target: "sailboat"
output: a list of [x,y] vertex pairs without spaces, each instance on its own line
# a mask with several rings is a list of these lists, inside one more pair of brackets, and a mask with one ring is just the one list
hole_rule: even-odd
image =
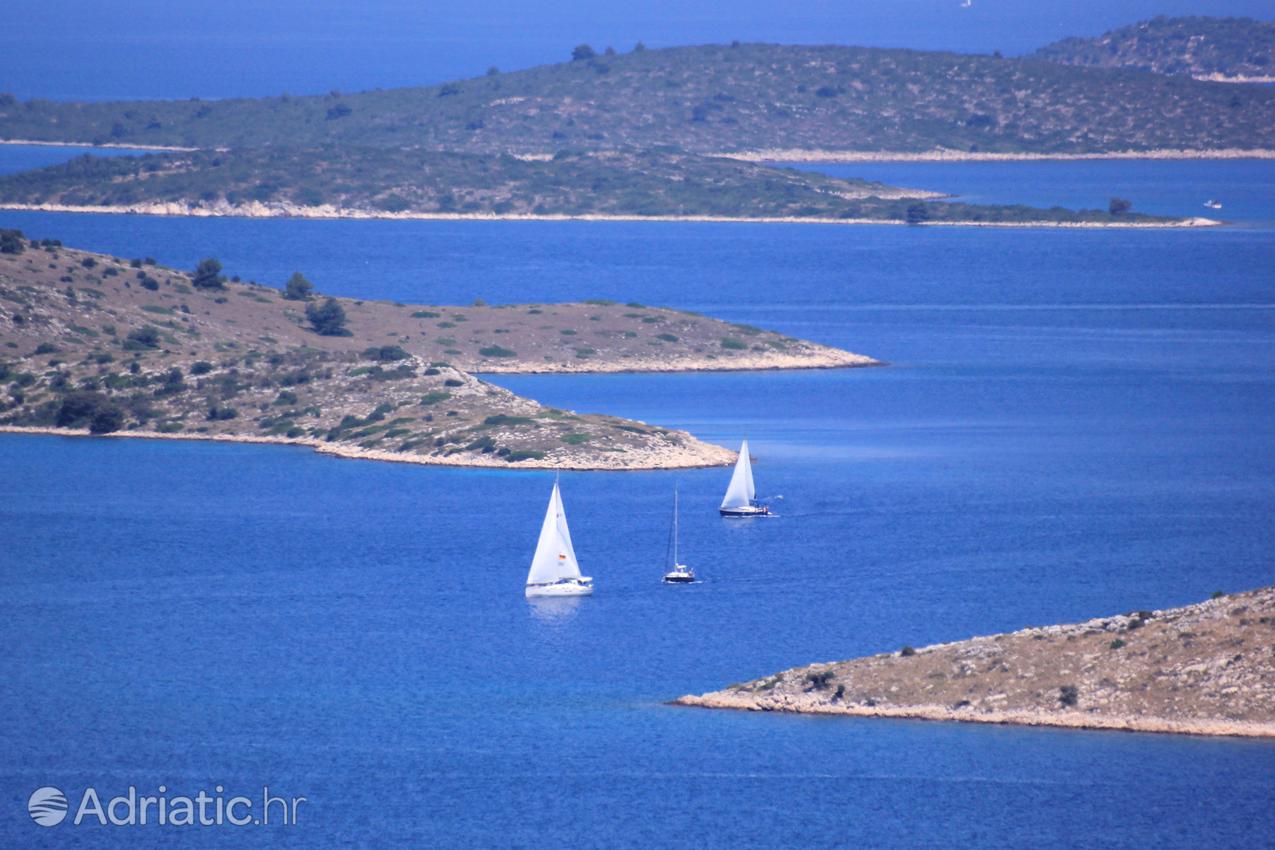
[[663,581],[670,584],[691,583],[695,582],[695,573],[688,565],[679,563],[678,552],[679,524],[678,491],[675,487],[674,507],[669,549],[671,569],[663,575]]
[[738,518],[769,515],[769,507],[755,502],[755,489],[747,439],[742,442],[737,461],[727,491],[719,509],[720,516]]
[[525,590],[525,597],[553,597],[590,595],[593,591],[592,578],[581,575],[568,528],[558,482],[556,477],[527,579]]
[[1211,209],[1222,209],[1222,203],[1218,201],[1213,199],[1208,199],[1204,204],[1205,207]]

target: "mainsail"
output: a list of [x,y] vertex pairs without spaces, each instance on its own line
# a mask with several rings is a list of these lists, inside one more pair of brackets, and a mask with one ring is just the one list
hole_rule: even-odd
[[537,546],[527,578],[527,585],[551,584],[562,579],[582,577],[574,552],[557,481],[555,482],[541,529]]
[[734,471],[724,498],[721,504],[721,508],[737,508],[750,506],[755,496],[755,490],[747,440],[743,440]]

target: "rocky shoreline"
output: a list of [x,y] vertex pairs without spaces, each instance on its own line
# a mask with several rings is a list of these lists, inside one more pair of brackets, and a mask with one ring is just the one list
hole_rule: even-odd
[[6,145],[44,147],[74,147],[145,151],[152,152],[191,152],[199,149],[192,147],[139,144],[80,142],[62,141],[48,141],[17,139],[0,139],[0,144]]
[[706,694],[682,696],[674,705],[779,712],[1241,737],[1275,737],[1275,586],[1172,609],[1133,612],[1073,624],[1028,629],[845,661],[808,665]]
[[[0,203],[0,210],[163,216],[382,220],[469,221],[546,221],[709,223],[732,223],[975,227],[1092,229],[1097,228],[1152,229],[1187,228],[1221,225],[1221,221],[1200,217],[1151,221],[1052,221],[1048,220],[1003,222],[987,221],[929,221],[913,224],[900,220],[816,217],[625,215],[590,214],[575,215],[555,214],[511,214],[399,212],[342,208],[328,205],[308,206],[255,202],[233,206],[222,205],[209,207],[181,202],[167,202],[118,206]],[[842,161],[831,151],[827,159],[788,160],[793,161]],[[733,157],[744,158],[743,154],[729,154]]]
[[105,434],[93,434],[86,428],[67,428],[0,425],[0,434],[35,435],[196,441],[309,447],[318,453],[346,459],[384,461],[422,465],[515,470],[542,469],[586,471],[670,470],[729,466],[736,461],[736,453],[723,447],[697,441],[690,445],[669,444],[665,446],[629,450],[623,459],[612,462],[598,461],[582,461],[566,448],[549,453],[543,458],[530,458],[511,464],[498,457],[470,453],[446,456],[418,455],[371,449],[307,438],[290,438],[264,435],[168,433],[146,430],[118,431]]
[[1275,159],[1275,149],[1174,149],[1136,150],[1084,153],[981,152],[944,149],[917,152],[797,149],[763,149],[720,153],[713,155],[753,162],[1000,162],[1027,161],[1141,160],[1200,160]]
[[681,355],[670,357],[629,358],[621,361],[590,361],[586,363],[548,362],[541,364],[526,362],[504,363],[488,361],[472,370],[479,374],[532,374],[657,373],[760,371],[852,368],[888,365],[882,361],[852,352],[807,342],[802,351],[795,353],[772,352],[738,355],[729,360]]

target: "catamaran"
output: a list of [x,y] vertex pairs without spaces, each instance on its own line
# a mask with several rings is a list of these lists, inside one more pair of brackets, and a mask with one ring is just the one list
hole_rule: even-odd
[[691,583],[695,582],[695,573],[688,565],[679,563],[678,552],[679,523],[678,492],[675,487],[674,506],[669,548],[670,560],[669,564],[671,569],[663,575],[663,581],[670,584]]
[[573,548],[558,484],[555,479],[536,549],[527,578],[525,590],[525,597],[550,597],[590,595],[593,591],[592,577],[582,576]]
[[769,515],[769,509],[767,505],[757,503],[755,499],[755,489],[747,439],[742,443],[734,470],[724,498],[718,510],[722,517],[742,518]]

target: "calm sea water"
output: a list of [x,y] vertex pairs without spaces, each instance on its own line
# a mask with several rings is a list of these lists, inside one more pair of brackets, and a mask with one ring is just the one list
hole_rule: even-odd
[[[22,96],[58,99],[209,98],[313,93],[435,83],[483,74],[492,64],[508,70],[565,60],[580,42],[627,51],[640,40],[652,47],[733,41],[863,45],[988,53],[1023,54],[1062,37],[1096,34],[1157,15],[1201,14],[1199,4],[1188,0],[1039,0],[1030,4],[981,0],[965,8],[959,0],[736,0],[730,4],[653,0],[639,5],[608,0],[472,0],[466,4],[372,0],[355,5],[339,0],[276,0],[265,4],[248,0],[130,0],[125,7],[86,0],[6,0],[6,26],[0,29],[0,89]],[[1268,0],[1212,0],[1207,14],[1271,17]]]
[[[564,475],[563,488],[578,553],[599,592],[573,606],[529,605],[520,591],[552,477],[544,473],[449,470],[332,460],[301,449],[0,436],[0,640],[0,844],[208,846],[935,846],[1247,847],[1275,845],[1275,744],[1264,742],[708,712],[668,708],[662,701],[796,665],[1008,629],[1181,603],[1273,582],[1275,497],[1275,209],[1271,163],[1071,164],[875,167],[874,179],[1013,197],[1018,188],[1063,203],[1125,191],[1142,207],[1194,212],[1203,198],[1220,197],[1237,225],[1198,232],[907,229],[896,227],[204,220],[0,213],[0,224],[126,256],[148,254],[182,267],[216,254],[232,272],[277,284],[298,267],[331,293],[442,303],[605,297],[669,305],[768,326],[891,360],[887,369],[759,374],[493,377],[496,382],[554,405],[645,418],[725,443],[750,438],[760,492],[776,497],[778,519],[728,524],[714,514],[727,471]],[[25,799],[42,784],[118,795],[128,787],[306,795],[299,826],[175,829],[32,825]],[[683,552],[705,581],[687,589],[659,585],[673,484],[682,487]]]

